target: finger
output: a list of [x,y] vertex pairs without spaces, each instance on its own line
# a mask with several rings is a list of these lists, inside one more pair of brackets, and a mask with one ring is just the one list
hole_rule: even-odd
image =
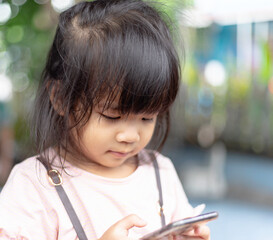
[[194,227],[190,227],[190,228],[183,232],[183,235],[192,236],[194,235],[194,231],[195,231]]
[[208,226],[206,225],[201,225],[197,226],[194,230],[194,234],[201,237],[201,239],[204,239],[209,240],[210,238],[210,230]]
[[210,238],[210,230],[208,226],[206,225],[197,225],[199,226],[195,226],[195,228],[188,232],[184,232],[183,235],[184,236],[189,238],[185,238],[188,239],[192,239],[190,238],[189,237],[198,237],[199,240],[202,239],[209,240]]
[[115,224],[116,226],[127,230],[131,229],[133,227],[143,227],[147,224],[144,220],[140,218],[136,215],[134,214],[130,214],[132,215],[129,215],[119,221]]

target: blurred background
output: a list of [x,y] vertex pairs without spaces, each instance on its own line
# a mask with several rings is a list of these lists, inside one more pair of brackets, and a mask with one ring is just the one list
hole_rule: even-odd
[[[210,223],[212,238],[217,240],[238,239],[256,240],[273,239],[273,110],[273,27],[273,0],[267,0],[159,0],[174,22],[174,30],[177,34],[178,47],[183,42],[186,60],[181,62],[183,72],[179,97],[174,106],[171,133],[163,152],[173,160],[189,199],[194,206],[204,202],[208,205],[206,211],[219,211],[219,220]],[[28,114],[55,30],[59,13],[74,4],[75,0],[14,0],[8,1],[0,0],[0,185],[4,184],[12,166],[32,154],[32,148],[29,137]]]

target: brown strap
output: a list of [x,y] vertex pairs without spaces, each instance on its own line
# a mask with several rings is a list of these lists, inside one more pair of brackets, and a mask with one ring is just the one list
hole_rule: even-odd
[[61,200],[70,219],[79,239],[80,240],[88,240],[83,228],[77,215],[62,185],[62,178],[60,174],[57,170],[53,169],[49,166],[45,164],[45,161],[43,161],[39,158],[37,159],[44,165],[47,170],[48,175],[50,183],[54,186]]
[[152,153],[151,156],[154,166],[155,173],[157,185],[158,190],[159,194],[159,198],[160,214],[162,227],[166,225],[164,212],[163,209],[163,197],[161,181],[160,176],[159,168],[157,160],[154,153]]

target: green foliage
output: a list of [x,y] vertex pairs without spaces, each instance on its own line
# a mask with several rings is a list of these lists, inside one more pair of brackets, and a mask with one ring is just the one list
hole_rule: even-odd
[[[9,53],[10,59],[10,65],[7,71],[8,75],[11,75],[16,72],[24,72],[28,77],[30,81],[37,81],[39,77],[42,67],[46,58],[46,53],[52,38],[52,29],[41,30],[34,25],[34,20],[37,15],[45,6],[37,4],[33,1],[26,1],[26,3],[19,7],[18,13],[15,17],[11,19],[4,25],[0,27],[0,31],[1,31],[4,37],[2,39],[1,49],[5,50]],[[3,45],[5,46],[3,49]]]
[[261,47],[262,51],[262,58],[260,76],[260,80],[263,84],[267,85],[269,81],[272,76],[273,71],[272,70],[273,63],[272,58],[272,53],[271,51],[269,42],[264,42]]

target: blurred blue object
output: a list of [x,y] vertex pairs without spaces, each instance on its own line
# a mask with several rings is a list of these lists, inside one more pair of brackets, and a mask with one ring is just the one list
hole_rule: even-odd
[[249,240],[266,240],[273,239],[273,208],[255,205],[240,201],[232,200],[224,200],[216,202],[207,202],[207,206],[204,212],[213,211],[218,211],[219,215],[218,219],[208,224],[210,228],[211,232],[211,239],[216,240],[228,240],[232,239]]
[[[211,231],[211,240],[228,240],[232,239],[249,240],[262,240],[273,239],[273,162],[270,158],[258,155],[254,155],[237,152],[227,151],[224,166],[223,177],[227,183],[227,191],[224,196],[210,195],[191,196],[192,190],[186,187],[197,186],[195,185],[184,185],[185,190],[189,198],[190,203],[194,206],[204,202],[207,206],[204,212],[214,211],[218,211],[219,215],[218,219],[209,223]],[[192,168],[201,169],[211,169],[207,166],[211,155],[211,149],[203,149],[198,147],[186,146],[179,146],[176,144],[167,144],[164,153],[172,159],[183,183],[184,183],[183,174],[189,177],[186,172]],[[192,181],[196,178],[200,177],[193,174],[189,180]],[[199,178],[198,183],[203,186],[201,180]],[[209,176],[210,172],[208,170],[208,175],[203,176]]]

